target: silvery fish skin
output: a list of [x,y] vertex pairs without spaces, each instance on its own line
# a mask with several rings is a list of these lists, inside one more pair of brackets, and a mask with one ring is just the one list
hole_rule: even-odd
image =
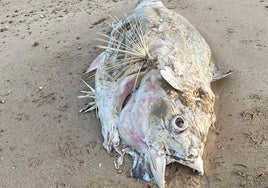
[[165,187],[165,166],[172,162],[177,162],[187,166],[203,174],[204,173],[202,156],[209,128],[215,121],[214,107],[215,97],[210,86],[210,82],[223,78],[230,74],[218,70],[211,60],[211,51],[205,40],[193,26],[182,16],[164,7],[161,1],[153,0],[146,0],[138,4],[130,16],[120,20],[115,19],[110,36],[103,35],[108,46],[98,46],[105,49],[92,63],[87,72],[95,71],[95,90],[89,86],[92,90],[86,93],[86,97],[93,97],[95,101],[90,103],[82,112],[89,111],[97,108],[98,116],[102,126],[102,134],[104,138],[103,146],[109,152],[114,150],[121,155],[115,164],[118,169],[123,162],[124,153],[129,153],[133,158],[133,165],[130,174],[135,178],[156,182],[160,188]]

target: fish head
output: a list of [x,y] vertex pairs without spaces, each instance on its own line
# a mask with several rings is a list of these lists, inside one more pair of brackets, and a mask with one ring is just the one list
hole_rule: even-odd
[[[124,144],[129,146],[139,153],[139,159],[134,160],[132,169],[134,176],[140,179],[149,180],[153,178],[159,187],[165,187],[165,169],[167,164],[175,162],[185,165],[203,174],[203,165],[202,156],[208,130],[211,123],[211,117],[209,108],[205,108],[209,101],[200,103],[190,102],[184,102],[193,97],[189,94],[180,92],[174,89],[165,81],[157,70],[150,70],[143,78],[136,92],[132,96],[120,114],[120,120],[119,131]],[[203,99],[205,100],[208,95],[202,90]],[[131,155],[135,158],[136,155]]]
[[[154,176],[155,179],[163,177],[163,166],[173,162],[176,162],[189,167],[203,175],[204,171],[202,157],[208,131],[210,126],[214,120],[214,116],[213,113],[203,111],[202,105],[195,105],[195,104],[188,106],[178,97],[178,94],[172,95],[165,92],[159,92],[163,95],[151,106],[150,123],[150,138],[148,142],[152,151],[158,151],[151,154],[153,155],[152,159],[160,156],[166,160],[162,159],[154,162],[154,163],[158,162],[157,166],[161,167],[156,174],[157,177]],[[162,161],[162,165],[158,164]]]

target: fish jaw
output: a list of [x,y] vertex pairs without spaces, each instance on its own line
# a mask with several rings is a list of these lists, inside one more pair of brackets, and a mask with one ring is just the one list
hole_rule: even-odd
[[174,162],[179,163],[192,169],[196,171],[201,175],[205,174],[204,173],[203,160],[201,156],[199,154],[196,158],[191,161],[186,160],[182,158],[173,156],[172,157],[170,156],[167,157],[167,164],[174,163]]
[[148,150],[148,159],[150,166],[150,168],[154,178],[154,180],[160,188],[164,188],[165,186],[165,174],[166,162],[166,158],[165,153],[164,153],[157,151],[153,148],[152,148]]
[[185,164],[184,165],[189,167],[197,171],[202,175],[204,174],[203,160],[201,156],[197,156],[194,160],[194,161],[189,163],[182,161],[181,164]]

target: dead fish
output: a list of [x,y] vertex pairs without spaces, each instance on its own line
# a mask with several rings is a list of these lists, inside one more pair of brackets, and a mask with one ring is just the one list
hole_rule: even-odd
[[161,188],[165,187],[165,169],[167,164],[177,162],[187,166],[203,174],[204,172],[202,156],[209,128],[215,121],[214,105],[215,97],[210,85],[212,82],[228,76],[231,72],[225,73],[217,69],[212,60],[210,48],[202,36],[184,17],[168,9],[158,0],[143,0],[128,17],[121,19],[113,18],[112,30],[110,35],[101,34],[101,40],[106,45],[99,45],[105,50],[94,61],[88,69],[87,73],[95,71],[95,89],[88,85],[91,91],[83,91],[85,97],[89,97],[93,99],[81,112],[86,112],[96,109],[102,126],[102,134],[104,139],[103,146],[109,152],[115,150],[120,156],[115,163],[117,169],[123,164],[123,158],[126,153],[133,157],[133,165],[131,171],[131,175],[136,178],[154,182]]

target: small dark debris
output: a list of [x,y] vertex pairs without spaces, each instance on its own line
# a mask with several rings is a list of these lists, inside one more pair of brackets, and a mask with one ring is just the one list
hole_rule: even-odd
[[36,99],[31,102],[36,103],[38,102],[38,106],[41,106],[45,104],[52,103],[56,100],[55,93],[50,93],[48,94],[44,96],[43,95],[41,99]]
[[227,31],[229,33],[234,33],[236,31],[232,28],[228,28]]
[[198,175],[199,173],[197,170],[193,169],[193,173],[194,175]]
[[244,112],[241,112],[239,116],[244,120],[251,120],[260,115],[261,115],[261,110],[258,108],[253,108],[253,109],[242,111]]
[[265,174],[262,173],[258,175],[257,178],[259,178],[263,176]]
[[3,32],[9,30],[5,27],[1,28],[0,27],[0,32]]
[[250,133],[244,133],[245,136],[250,139],[250,142],[254,145],[260,145],[264,143],[266,139],[265,135],[259,134],[255,134],[252,132]]
[[257,94],[251,94],[250,97],[250,99],[257,100],[259,101],[263,99],[263,97],[261,95]]
[[102,18],[92,24],[93,25],[97,25],[105,21],[106,20],[108,19],[106,18]]
[[64,183],[56,183],[56,188],[59,188],[66,187],[66,184]]
[[65,106],[60,106],[58,109],[58,110],[63,112],[67,110],[69,107],[69,105],[67,104],[63,105]]
[[39,45],[41,43],[37,42],[33,42],[35,43],[31,46],[35,47]]
[[239,163],[235,163],[237,164],[234,164],[234,166],[238,166],[246,168],[249,168],[247,166]]

